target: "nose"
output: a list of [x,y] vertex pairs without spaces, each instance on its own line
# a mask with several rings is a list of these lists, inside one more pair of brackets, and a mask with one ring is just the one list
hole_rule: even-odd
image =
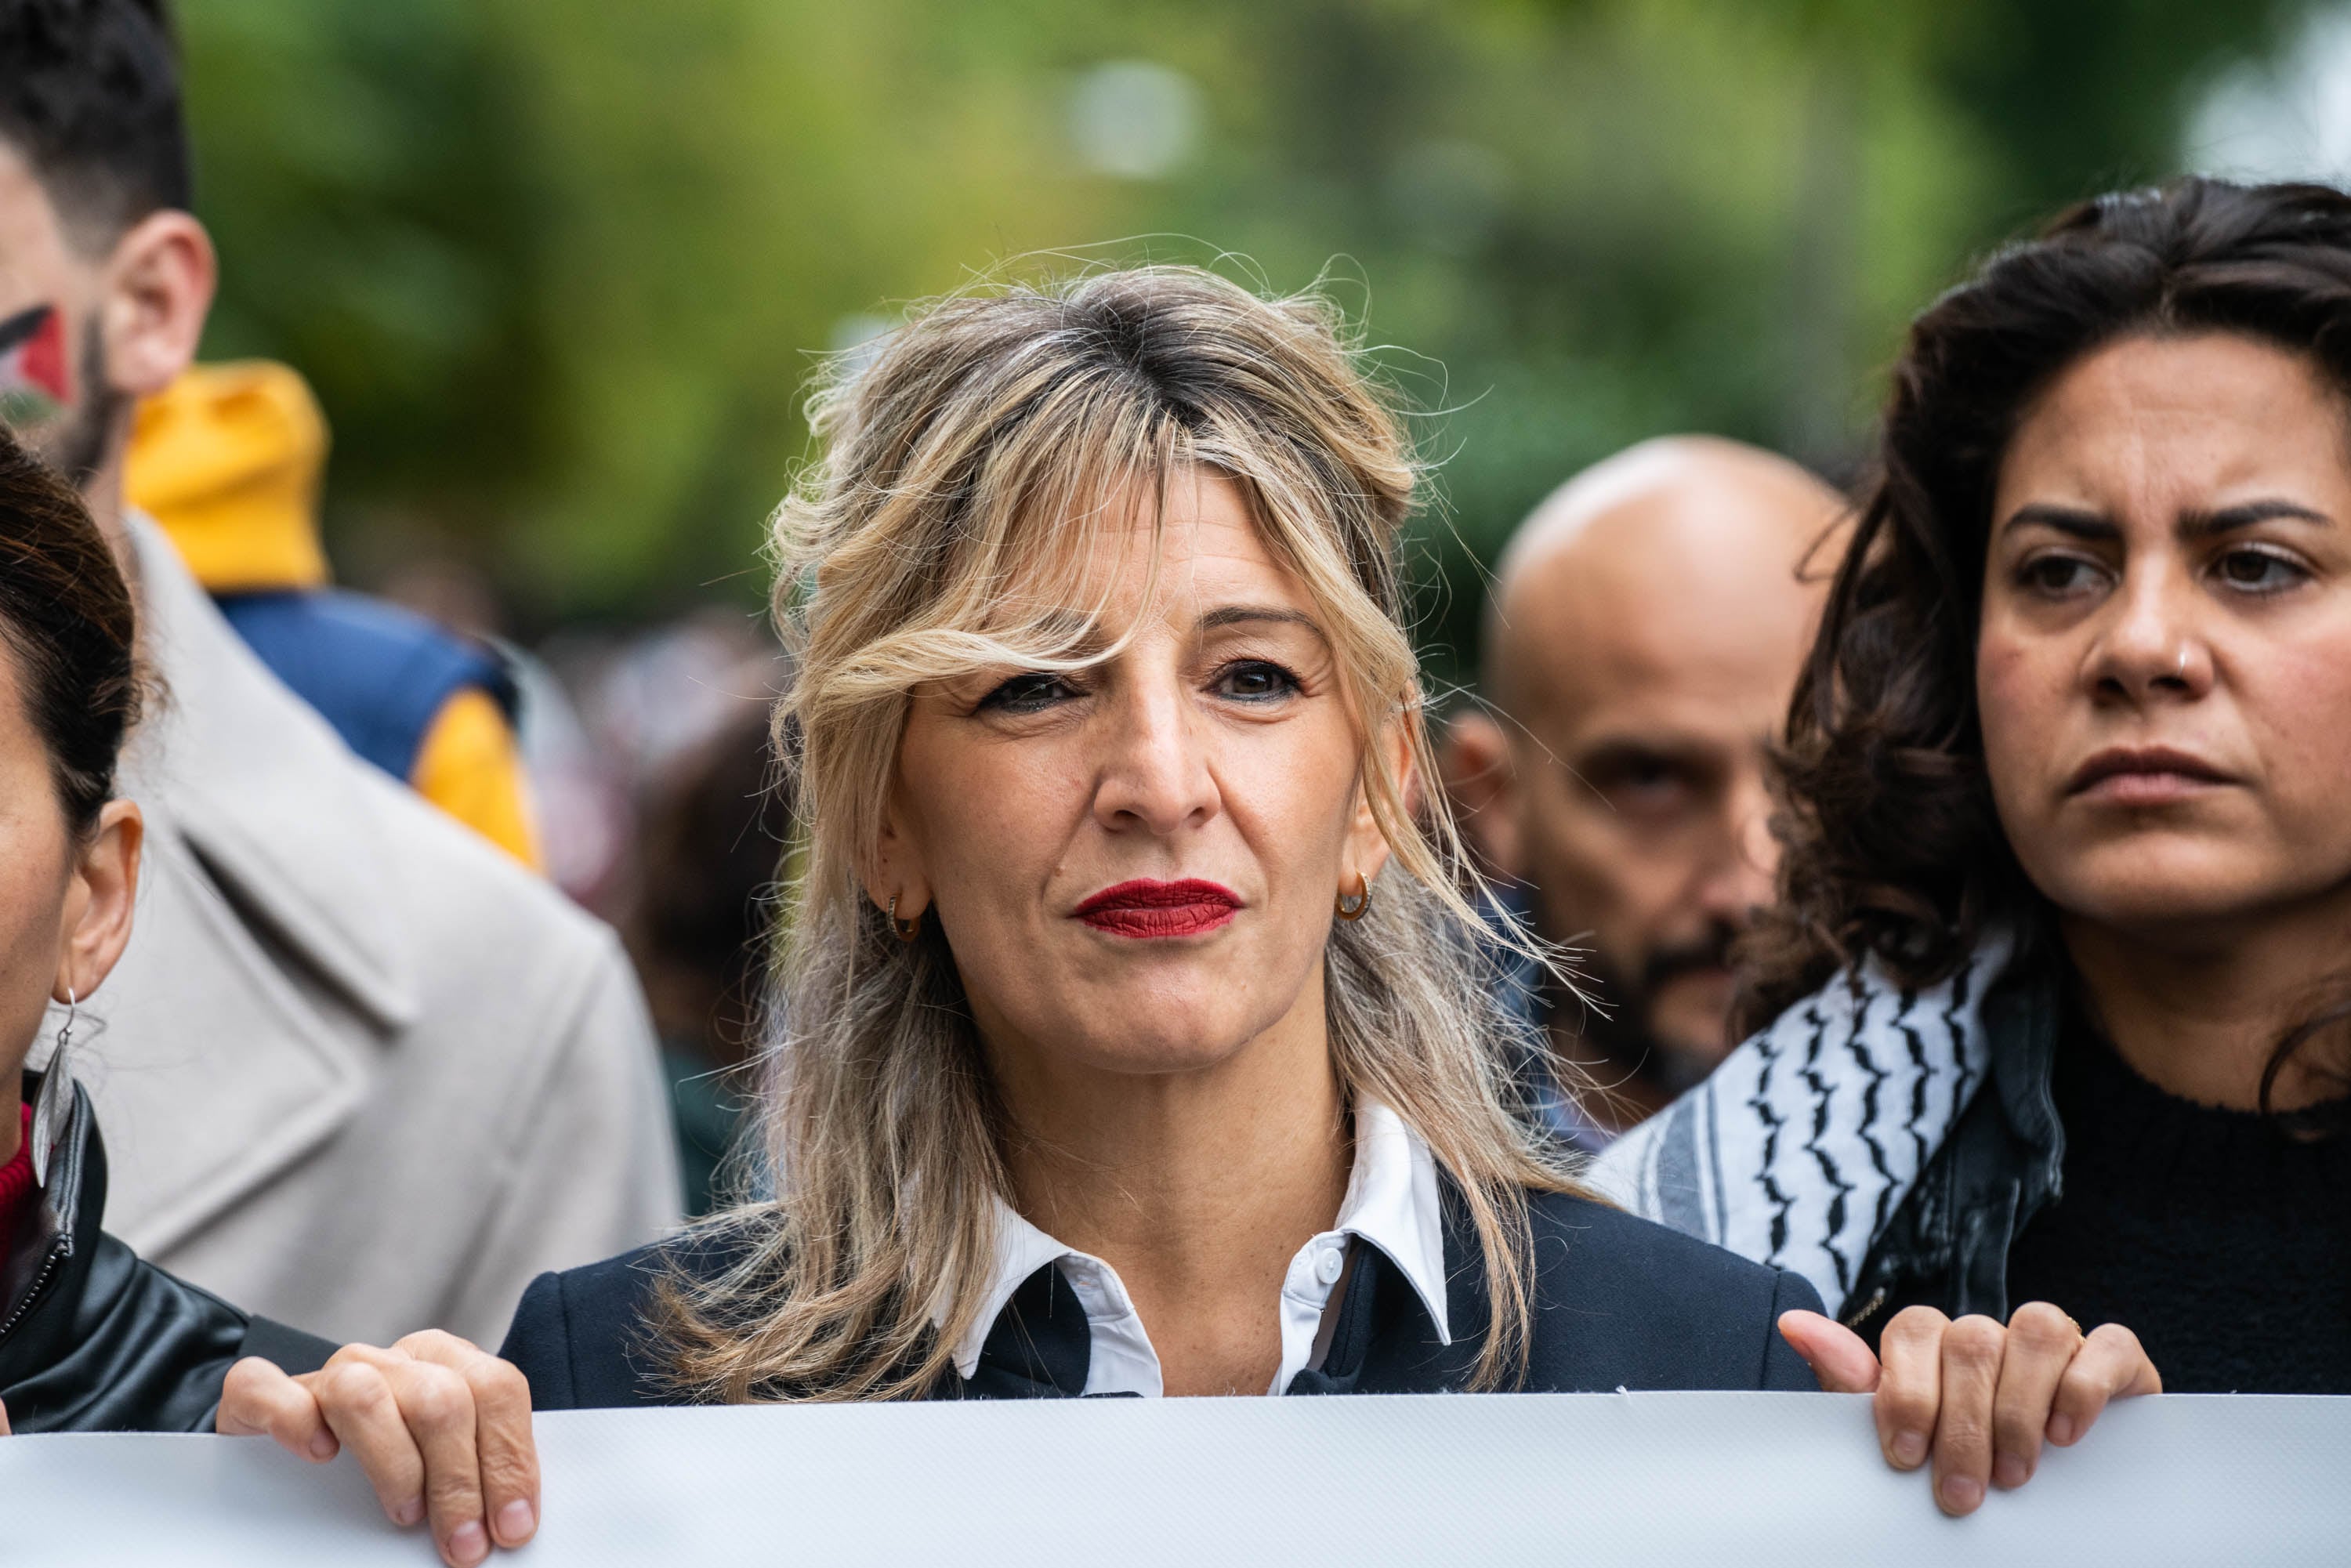
[[2095,699],[2135,706],[2167,700],[2192,700],[2208,693],[2213,680],[2213,657],[2196,623],[2197,594],[2182,570],[2169,563],[2151,561],[2126,575],[2120,590],[2108,603],[2106,622],[2091,644],[2083,674]]
[[1753,768],[1743,769],[1725,794],[1720,849],[1702,871],[1697,900],[1709,919],[1732,927],[1744,927],[1773,897],[1780,847],[1769,828],[1772,805],[1760,755]]
[[1127,682],[1102,716],[1107,747],[1098,774],[1094,800],[1096,821],[1114,833],[1142,830],[1163,837],[1206,823],[1220,810],[1220,799],[1203,729],[1179,680]]

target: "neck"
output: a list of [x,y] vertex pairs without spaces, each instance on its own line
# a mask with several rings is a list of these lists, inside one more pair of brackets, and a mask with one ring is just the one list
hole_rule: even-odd
[[[2174,1095],[2206,1104],[2250,1110],[2262,1107],[2262,1079],[2285,1034],[2351,996],[2351,889],[2273,915],[2232,918],[2223,936],[2136,933],[2067,916],[2061,919],[2062,938],[2100,1022],[2118,1052],[2141,1076]],[[2282,1112],[2302,1109],[2342,1092],[2340,1080],[2325,1070],[2325,1041],[2313,1041],[2284,1064],[2272,1087],[2267,1108]]]
[[16,1158],[23,1144],[22,1070],[20,1058],[19,1065],[0,1074],[0,1165],[5,1165]]
[[100,467],[91,474],[80,486],[81,497],[91,516],[113,550],[120,569],[134,585],[138,581],[127,524],[123,476],[123,442],[113,442]]
[[1101,1258],[1118,1271],[1154,1341],[1168,1394],[1261,1392],[1280,1364],[1278,1295],[1290,1259],[1308,1239],[1334,1224],[1352,1167],[1352,1145],[1328,1046],[1320,973],[1290,1016],[1225,1059],[1205,1069],[1146,1075],[1072,1065],[1058,1054],[990,1046],[989,1054],[1012,1128],[1006,1153],[1020,1212],[1060,1242]]

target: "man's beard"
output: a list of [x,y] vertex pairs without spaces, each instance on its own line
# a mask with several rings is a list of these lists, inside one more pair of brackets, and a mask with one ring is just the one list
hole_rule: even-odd
[[87,320],[81,338],[78,370],[84,395],[80,402],[34,431],[17,433],[40,460],[81,490],[105,463],[126,398],[110,385],[105,377],[103,346],[97,320]]
[[1724,1046],[1719,1040],[1703,1046],[1657,1038],[1651,1022],[1658,991],[1677,978],[1693,972],[1729,968],[1731,947],[1742,932],[1735,925],[1718,922],[1699,939],[1652,951],[1635,977],[1619,972],[1594,952],[1586,956],[1583,965],[1607,1010],[1589,1009],[1579,1032],[1587,1049],[1595,1048],[1617,1069],[1638,1073],[1670,1099],[1704,1080],[1720,1061]]

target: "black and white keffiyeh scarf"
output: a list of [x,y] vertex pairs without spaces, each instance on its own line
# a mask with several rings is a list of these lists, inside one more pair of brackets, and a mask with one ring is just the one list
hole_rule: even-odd
[[2012,944],[1997,936],[1984,942],[1947,982],[1915,991],[1895,983],[1873,959],[1840,976],[1733,1051],[1708,1080],[1607,1147],[1586,1173],[1596,1186],[1634,1212],[1754,1260],[1792,1270],[1815,1285],[1833,1316],[1840,1313],[1874,1243],[1986,1079],[1990,1052],[1981,1019],[1982,998],[2007,964]]

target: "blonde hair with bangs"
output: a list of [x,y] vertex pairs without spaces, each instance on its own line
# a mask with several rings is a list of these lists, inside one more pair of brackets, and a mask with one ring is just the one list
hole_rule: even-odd
[[1204,270],[1149,267],[952,296],[913,316],[860,368],[838,361],[810,404],[821,453],[775,515],[776,622],[798,662],[775,724],[802,824],[805,860],[788,896],[759,1092],[772,1195],[706,1220],[702,1233],[729,1261],[706,1280],[676,1268],[662,1280],[656,1337],[671,1375],[686,1393],[724,1401],[919,1397],[950,1372],[952,1345],[972,1326],[993,1260],[993,1200],[1013,1192],[1002,1152],[1005,1121],[938,923],[904,944],[865,894],[912,690],[990,666],[1076,668],[1109,655],[1077,645],[1095,552],[1129,500],[1196,468],[1228,476],[1248,498],[1274,559],[1301,580],[1330,643],[1360,741],[1360,785],[1394,855],[1364,920],[1332,924],[1326,957],[1326,1007],[1334,1071],[1346,1102],[1370,1094],[1424,1138],[1458,1194],[1481,1245],[1492,1315],[1473,1385],[1497,1387],[1524,1365],[1531,1260],[1525,1191],[1580,1191],[1561,1153],[1533,1131],[1520,1104],[1512,1061],[1534,1043],[1505,1006],[1474,901],[1476,885],[1439,791],[1413,786],[1395,763],[1399,730],[1413,778],[1435,780],[1398,549],[1419,481],[1401,424],[1359,367],[1338,311],[1314,294],[1269,300]]

